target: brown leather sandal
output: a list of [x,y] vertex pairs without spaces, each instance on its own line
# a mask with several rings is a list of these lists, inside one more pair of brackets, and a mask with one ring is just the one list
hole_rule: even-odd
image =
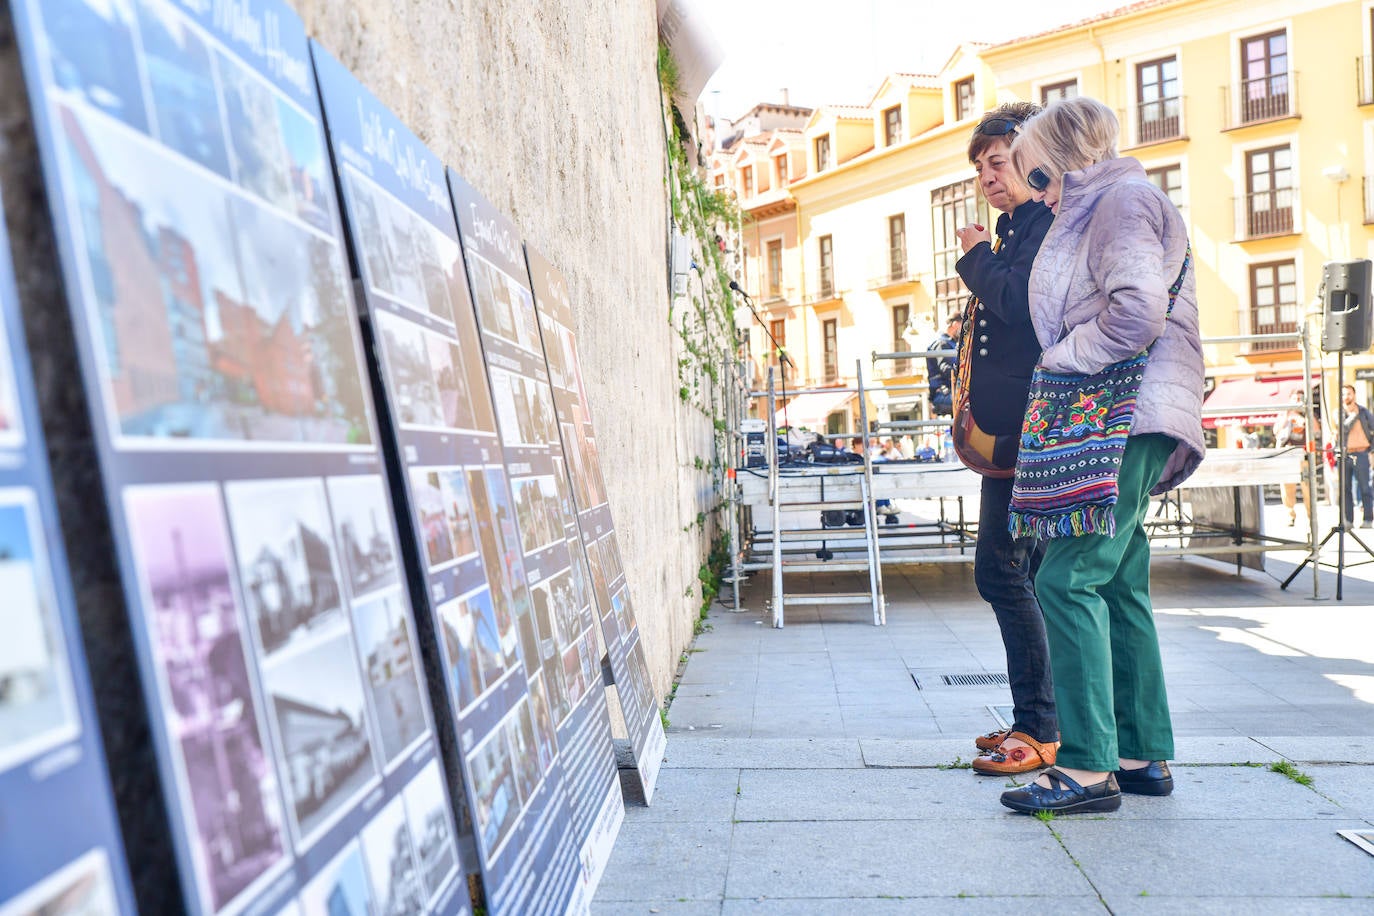
[[1013,731],[1006,738],[1016,738],[1027,746],[1008,747],[1004,744],[995,749],[975,758],[971,765],[975,772],[985,775],[1014,775],[1041,769],[1053,765],[1057,756],[1058,742],[1041,743],[1023,732]]
[[975,746],[981,751],[985,752],[996,750],[1011,732],[1011,729],[1003,729],[990,732],[980,736],[974,739]]

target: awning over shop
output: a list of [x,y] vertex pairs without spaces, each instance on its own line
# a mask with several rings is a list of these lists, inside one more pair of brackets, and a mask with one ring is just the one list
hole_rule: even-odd
[[[1293,403],[1304,386],[1301,375],[1265,379],[1228,379],[1220,381],[1203,403],[1203,428],[1236,425],[1273,425],[1282,410]],[[1319,384],[1320,379],[1314,377],[1308,387]]]
[[813,430],[824,432],[826,424],[826,418],[831,414],[846,407],[857,394],[852,391],[838,391],[834,392],[813,392],[800,395],[787,402],[785,407],[777,410],[775,416],[775,422],[779,426],[789,423],[793,427],[806,427]]

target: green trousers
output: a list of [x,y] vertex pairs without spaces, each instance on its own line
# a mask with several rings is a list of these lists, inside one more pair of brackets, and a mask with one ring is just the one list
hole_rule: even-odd
[[1091,535],[1049,539],[1034,585],[1045,619],[1061,736],[1058,764],[1091,771],[1115,771],[1120,757],[1163,761],[1173,757],[1173,736],[1149,589],[1149,547],[1143,524],[1150,492],[1177,443],[1163,434],[1143,434],[1129,437],[1118,476],[1119,498],[1114,510],[1116,536]]

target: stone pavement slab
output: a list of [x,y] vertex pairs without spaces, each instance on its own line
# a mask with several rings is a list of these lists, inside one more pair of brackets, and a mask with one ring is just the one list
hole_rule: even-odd
[[735,809],[736,821],[856,821],[985,818],[1005,788],[1005,779],[974,776],[969,770],[891,769],[818,770],[749,770],[740,772],[739,796]]
[[597,902],[661,900],[718,902],[723,898],[731,843],[732,824],[677,821],[670,830],[661,822],[630,817],[623,823],[608,866],[595,895]]
[[670,740],[664,758],[663,769],[678,768],[723,767],[732,769],[751,768],[789,768],[796,769],[861,767],[863,763],[857,739],[770,738],[719,738],[694,736],[689,740]]
[[1338,737],[1323,736],[1315,737],[1256,737],[1256,741],[1290,760],[1308,763],[1341,763],[1374,764],[1374,733],[1367,733],[1362,737],[1352,736]]

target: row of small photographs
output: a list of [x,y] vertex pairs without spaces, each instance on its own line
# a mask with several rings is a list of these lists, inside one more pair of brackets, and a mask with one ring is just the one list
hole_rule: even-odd
[[637,639],[625,654],[622,669],[617,675],[617,695],[622,708],[624,720],[631,734],[632,739],[636,737],[649,717],[656,715],[657,701],[653,693],[641,642]]
[[220,42],[181,13],[170,0],[27,0],[46,33],[48,86],[149,136],[202,169],[233,183],[295,218],[324,232],[333,232],[332,195],[319,119],[285,95]]
[[404,916],[430,912],[442,890],[454,880],[458,862],[447,799],[437,760],[431,762],[362,829],[357,840],[349,842],[341,852],[313,877],[298,896],[302,916]]
[[465,281],[459,244],[401,202],[351,165],[343,168],[345,193],[360,260],[370,289],[418,313],[432,316],[450,325],[455,324],[455,306],[467,306],[460,291]]
[[401,427],[446,430],[470,430],[495,433],[496,426],[480,353],[476,351],[475,339],[462,343],[424,328],[389,312],[377,311],[376,323],[384,351],[389,390],[394,411]]
[[430,730],[407,601],[399,585],[398,565],[383,482],[377,475],[328,479],[246,481],[218,484],[133,487],[124,490],[125,518],[141,581],[148,642],[152,648],[188,838],[193,850],[203,907],[215,913],[288,867],[291,847],[301,852],[349,810],[387,768],[426,738]]
[[591,626],[589,605],[579,604],[573,574],[569,568],[531,588],[540,663],[555,721],[560,724],[580,702],[594,682],[599,657],[591,640],[587,639]]
[[571,517],[565,514],[561,491],[566,489],[557,485],[561,478],[555,475],[543,475],[535,477],[515,478],[511,479],[523,550],[527,556],[555,543],[565,540],[567,526],[571,524]]
[[4,596],[4,629],[0,644],[0,773],[80,735],[81,725],[76,707],[69,658],[53,586],[52,575],[33,492],[24,488],[0,488],[0,595]]
[[320,448],[366,448],[372,440],[370,408],[361,373],[351,289],[336,238],[296,224],[232,186],[197,171],[146,138],[91,110],[57,107],[56,118],[68,209],[66,224],[74,239],[86,322],[91,332],[110,424],[116,444],[163,448],[202,448],[207,440],[242,449]]
[[467,756],[468,773],[471,779],[477,837],[484,862],[491,863],[497,858],[526,806],[537,791],[557,755],[556,736],[540,675],[531,680],[529,695],[518,703],[516,708]]
[[558,420],[550,388],[546,383],[493,367],[490,370],[492,393],[500,423],[500,428],[503,444],[510,446],[527,445],[543,447],[558,443]]
[[614,584],[624,573],[614,532],[607,532],[598,541],[607,577],[608,584]]
[[22,424],[22,416],[19,409],[17,390],[4,322],[0,318],[0,448],[12,449],[21,447],[25,440],[25,434]]
[[542,355],[542,348],[532,294],[526,286],[480,256],[470,254],[468,261],[481,330],[498,336],[536,355]]
[[0,900],[0,916],[115,916],[120,910],[112,884],[108,859],[103,848],[94,848],[15,896],[8,901]]

